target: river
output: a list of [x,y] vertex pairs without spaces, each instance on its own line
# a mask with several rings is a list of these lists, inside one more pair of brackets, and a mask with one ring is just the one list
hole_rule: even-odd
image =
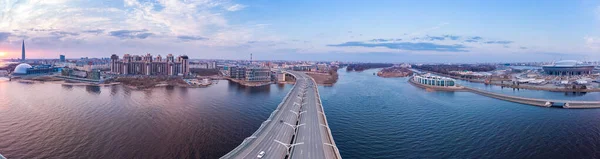
[[[600,109],[576,109],[546,108],[520,104],[490,98],[467,92],[429,92],[413,86],[406,82],[409,78],[380,78],[372,74],[378,70],[368,70],[363,72],[349,72],[341,71],[338,83],[332,87],[321,87],[320,92],[331,130],[342,157],[347,158],[596,158],[600,157]],[[600,99],[596,92],[578,96],[566,96],[562,93],[550,92],[526,91],[521,90],[525,96],[538,96],[551,95],[552,97],[569,98]],[[512,89],[503,92],[513,94]],[[483,83],[478,86],[484,88]]]
[[[0,81],[0,153],[9,158],[218,158],[237,146],[241,141],[255,131],[281,101],[293,85],[277,85],[249,88],[225,81],[206,88],[182,88],[164,87],[143,91],[130,90],[120,86],[97,87],[89,86],[65,86],[50,83],[34,84]],[[324,107],[336,143],[343,158],[595,158],[600,157],[600,109],[572,109],[546,108],[513,103],[490,98],[467,92],[429,92],[408,84],[406,78],[380,78],[372,74],[377,71],[373,69],[362,72],[347,72],[341,69],[338,83],[331,87],[319,87]],[[559,98],[579,98],[589,100],[599,99],[597,92],[574,96],[548,92],[507,90],[491,87],[494,91],[545,97],[549,95]],[[473,84],[482,88],[486,86]]]
[[293,85],[273,85],[264,87],[248,88],[224,81],[207,88],[184,88],[162,87],[144,91],[130,90],[121,86],[98,87],[92,86],[63,86],[59,84],[27,84],[2,80],[0,86],[0,153],[10,159],[15,158],[218,158],[237,146],[242,140],[254,132],[277,106]]

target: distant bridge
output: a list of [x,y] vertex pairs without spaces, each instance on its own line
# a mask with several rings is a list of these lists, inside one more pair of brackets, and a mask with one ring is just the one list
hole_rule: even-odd
[[540,99],[513,96],[497,93],[495,93],[479,89],[472,88],[468,87],[464,87],[464,90],[472,92],[478,94],[498,99],[519,103],[545,107],[556,106],[561,106],[564,108],[600,108],[600,101],[582,101],[562,100]]
[[251,136],[246,138],[240,145],[225,155],[221,157],[225,159],[232,158],[238,158],[242,159],[251,158],[256,158],[261,152],[265,152],[263,158],[276,159],[292,158],[305,159],[340,159],[341,157],[332,136],[322,105],[316,83],[313,79],[304,73],[292,71],[286,71],[284,72],[291,75],[296,79],[296,83],[277,108],[261,125]]
[[462,86],[454,88],[445,87],[437,86],[431,86],[418,83],[413,81],[412,76],[408,81],[408,82],[418,87],[422,88],[435,90],[442,91],[466,91],[478,94],[489,97],[507,101],[518,103],[531,105],[545,107],[551,107],[553,106],[565,108],[600,108],[600,101],[586,101],[564,100],[543,99],[535,98],[531,98],[514,96],[482,90],[465,86]]

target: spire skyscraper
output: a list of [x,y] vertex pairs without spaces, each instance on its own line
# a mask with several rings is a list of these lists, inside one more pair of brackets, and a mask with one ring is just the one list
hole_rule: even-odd
[[22,59],[20,60],[25,61],[25,44],[23,39],[22,46]]

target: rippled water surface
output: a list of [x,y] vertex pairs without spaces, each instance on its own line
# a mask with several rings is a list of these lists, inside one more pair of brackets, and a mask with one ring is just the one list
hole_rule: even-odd
[[[343,158],[600,158],[600,109],[575,109],[545,108],[513,103],[490,98],[467,92],[429,92],[406,83],[407,78],[378,78],[372,74],[377,70],[369,70],[361,73],[340,71],[340,81],[333,87],[320,87],[321,95],[329,123],[337,145]],[[526,91],[520,95],[529,96],[572,98],[563,93]],[[590,93],[574,98],[600,99],[598,93]]]
[[210,158],[218,158],[237,146],[242,140],[254,132],[276,107],[292,85],[274,85],[257,88],[246,88],[224,81],[211,87],[198,89],[174,88],[158,88],[147,91],[133,91],[120,86],[101,87],[83,86],[63,86],[59,84],[26,84],[15,82],[0,81],[0,153],[9,158]]
[[[292,85],[274,85],[256,88],[246,88],[224,81],[211,87],[199,89],[173,88],[158,88],[146,91],[134,91],[118,86],[101,87],[67,86],[56,84],[25,84],[0,80],[0,153],[10,158],[218,158],[237,146],[243,139],[253,133],[275,108],[290,89]],[[349,73],[341,69],[339,81],[334,87],[319,87],[328,120],[337,145],[344,158],[544,158],[600,158],[600,109],[571,109],[545,108],[513,103],[490,98],[467,92],[429,92],[406,83],[407,78],[380,78],[373,75],[376,70]],[[574,96],[561,93],[505,89],[472,84],[472,86],[498,92],[524,96],[569,99],[598,100],[600,95],[595,93]]]

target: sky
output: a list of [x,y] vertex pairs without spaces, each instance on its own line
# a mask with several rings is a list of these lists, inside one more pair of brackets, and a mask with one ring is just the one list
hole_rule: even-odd
[[600,61],[600,0],[557,0],[535,1],[511,0],[459,0],[455,1],[439,0],[325,0],[282,1],[278,0],[61,0],[0,0],[0,55],[5,54],[2,58],[20,58],[21,41],[25,40],[28,58],[57,58],[62,54],[69,58],[92,57],[108,57],[113,54],[187,55],[194,59],[249,59],[251,53],[257,60],[306,60],[384,62],[507,62],[552,61],[569,59],[587,61]]

